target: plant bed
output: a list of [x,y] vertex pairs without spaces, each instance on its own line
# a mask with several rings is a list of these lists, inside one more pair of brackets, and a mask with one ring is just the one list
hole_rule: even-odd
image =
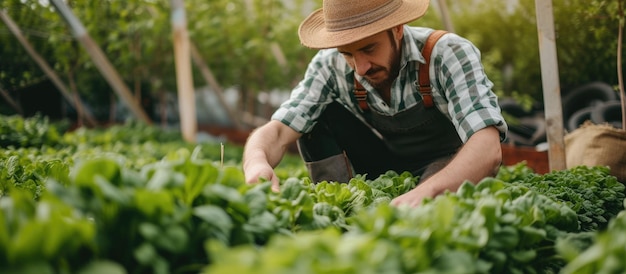
[[[250,186],[245,183],[240,161],[241,148],[230,144],[222,157],[219,144],[207,143],[191,145],[157,128],[134,124],[99,130],[81,129],[54,136],[47,136],[53,125],[36,121],[27,123],[30,127],[10,127],[23,124],[14,119],[1,128],[8,145],[0,148],[0,273],[239,273],[541,273],[592,273],[611,262],[613,273],[623,273],[626,269],[622,258],[623,241],[606,241],[624,234],[624,186],[603,167],[578,167],[539,175],[523,163],[501,167],[497,175],[474,184],[467,182],[456,192],[449,192],[425,201],[418,208],[392,207],[389,202],[414,187],[418,179],[407,173],[388,172],[373,180],[358,176],[347,182],[324,182],[312,184],[301,163],[276,167],[281,187],[277,192],[271,191],[269,181]],[[20,136],[41,137],[39,142],[21,142]],[[33,126],[49,130],[32,131]]]

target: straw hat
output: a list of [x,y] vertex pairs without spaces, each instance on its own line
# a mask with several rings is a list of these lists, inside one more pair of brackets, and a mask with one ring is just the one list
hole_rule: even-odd
[[301,43],[307,47],[315,49],[333,48],[354,42],[399,25],[413,21],[423,16],[428,8],[429,0],[323,0],[323,7],[310,14],[301,24],[298,31]]

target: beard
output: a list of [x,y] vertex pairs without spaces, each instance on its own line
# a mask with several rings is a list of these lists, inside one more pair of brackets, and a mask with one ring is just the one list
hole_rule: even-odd
[[[390,87],[399,74],[400,66],[400,50],[393,37],[392,31],[388,31],[389,38],[392,50],[390,52],[387,62],[387,67],[381,66],[376,65],[369,69],[364,76],[364,79],[377,90],[382,91]],[[384,72],[386,76],[379,80],[372,78],[375,74],[381,73],[379,72]]]

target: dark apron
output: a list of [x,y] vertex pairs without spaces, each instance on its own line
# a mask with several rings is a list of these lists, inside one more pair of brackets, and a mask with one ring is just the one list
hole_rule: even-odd
[[415,106],[390,116],[385,114],[379,113],[372,108],[369,120],[371,125],[382,134],[391,153],[403,161],[398,163],[400,170],[413,171],[419,170],[431,163],[443,157],[454,155],[462,143],[454,126],[449,119],[440,112],[437,107],[425,108],[421,102]]
[[[355,174],[367,174],[367,179],[374,179],[389,170],[393,170],[399,173],[408,171],[417,176],[421,176],[430,164],[442,160],[446,162],[456,153],[462,144],[454,125],[435,107],[425,108],[420,101],[416,106],[393,115],[385,115],[372,110],[366,114],[367,125],[338,103],[329,104],[311,132],[303,135],[298,141],[298,147],[314,182],[328,180],[346,182]],[[373,128],[382,135],[382,139],[371,129]]]

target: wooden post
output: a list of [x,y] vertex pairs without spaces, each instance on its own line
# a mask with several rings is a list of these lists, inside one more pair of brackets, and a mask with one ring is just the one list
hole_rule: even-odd
[[197,119],[192,73],[190,55],[190,44],[186,24],[186,20],[185,9],[183,0],[172,0],[172,13],[171,17],[173,28],[173,34],[175,57],[176,73],[178,92],[177,91],[181,124],[181,129],[184,139],[188,142],[195,142],[197,130]]
[[549,146],[548,151],[550,170],[562,170],[566,169],[563,121],[559,77],[556,48],[552,0],[535,0],[540,55],[544,104],[547,133],[547,139]]
[[439,0],[437,1],[441,17],[444,24],[445,29],[450,32],[454,32],[454,29],[453,24],[449,16],[448,8],[447,5],[446,0]]
[[620,16],[618,31],[617,57],[617,66],[618,84],[620,97],[621,109],[622,129],[626,131],[626,92],[624,89],[624,82],[622,70],[622,61],[623,51],[622,53],[623,43],[624,21],[625,18],[622,1],[618,1],[618,13]]
[[270,43],[270,49],[277,62],[285,74],[288,72],[288,63],[283,51],[281,47],[276,41]]
[[212,72],[208,66],[204,61],[197,48],[193,42],[190,42],[191,55],[194,62],[199,68],[201,73],[205,80],[209,85],[215,93],[222,106],[227,112],[230,119],[234,124],[235,128],[240,129],[241,125],[237,116],[230,106],[228,106],[223,95],[223,90],[215,78]]
[[91,57],[97,67],[107,81],[122,100],[130,109],[134,115],[148,124],[152,124],[152,122],[143,109],[133,97],[129,89],[123,81],[121,77],[109,61],[103,52],[88,34],[85,28],[78,18],[75,16],[63,0],[50,0],[50,1],[63,18],[70,26],[77,38]]
[[[81,100],[76,100],[71,94],[68,87],[64,84],[54,71],[38,53],[34,49],[22,34],[21,30],[19,28],[4,9],[0,13],[0,17],[22,45],[27,52],[39,66],[53,83],[69,103],[76,109],[78,114],[83,116],[83,117],[87,122],[87,124],[93,126],[97,125],[96,121],[89,109],[82,105]],[[85,111],[77,111],[81,109]]]
[[23,112],[19,104],[16,103],[7,91],[0,87],[0,95],[8,102],[11,107],[15,109],[18,114],[23,115]]

